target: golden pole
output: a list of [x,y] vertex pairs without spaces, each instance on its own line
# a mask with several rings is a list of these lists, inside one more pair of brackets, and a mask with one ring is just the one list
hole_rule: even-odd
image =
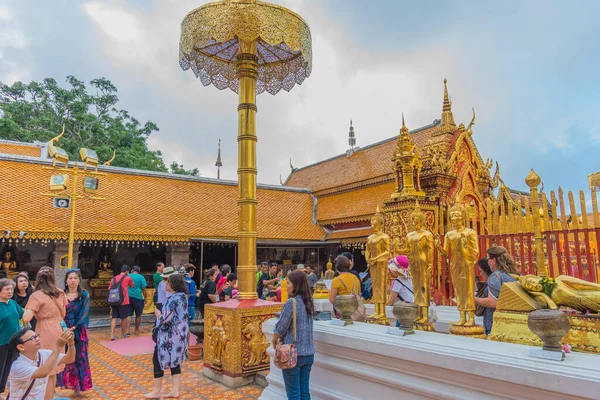
[[557,212],[557,203],[556,196],[554,191],[551,191],[551,200],[552,214],[552,218],[553,230],[555,231],[560,229],[559,224]]
[[530,187],[531,199],[531,203],[533,222],[535,246],[537,269],[538,275],[543,277],[548,275],[543,246],[543,240],[541,230],[541,223],[539,211],[538,185],[539,185],[542,179],[534,172],[533,168],[526,178],[526,184]]
[[561,218],[561,225],[563,230],[564,230],[568,229],[566,213],[563,190],[560,186],[558,189]]
[[78,165],[75,162],[73,169],[73,177],[72,188],[71,203],[70,226],[69,236],[68,243],[68,263],[67,268],[72,270],[73,256],[74,239],[75,217],[75,210],[77,198]]
[[580,190],[580,204],[581,208],[582,226],[585,229],[589,228],[588,227],[587,213],[586,206],[585,195],[583,190]]
[[239,82],[238,129],[238,202],[239,208],[238,231],[238,253],[239,299],[257,299],[254,276],[256,269],[256,203],[256,178],[257,174],[256,161],[256,144],[257,140],[255,128],[256,124],[256,81],[258,74],[258,58],[256,54],[256,41],[244,41],[239,38],[239,46],[240,52],[237,57],[236,69]]
[[594,221],[594,227],[596,228],[600,227],[600,216],[598,210],[598,205],[597,198],[596,187],[593,187],[589,189],[591,189],[592,201],[592,205]]

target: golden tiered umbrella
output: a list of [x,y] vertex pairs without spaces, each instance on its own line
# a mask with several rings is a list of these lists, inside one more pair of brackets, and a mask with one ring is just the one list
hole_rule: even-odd
[[180,66],[185,70],[191,69],[206,87],[211,84],[220,89],[229,88],[239,94],[238,117],[238,184],[239,198],[238,255],[239,297],[243,299],[253,299],[257,297],[254,275],[256,266],[256,146],[257,138],[255,130],[256,114],[256,95],[266,91],[275,96],[282,88],[289,92],[296,84],[300,84],[311,74],[312,62],[311,35],[309,27],[301,17],[286,8],[255,0],[225,0],[207,4],[188,13],[182,22],[179,55]]

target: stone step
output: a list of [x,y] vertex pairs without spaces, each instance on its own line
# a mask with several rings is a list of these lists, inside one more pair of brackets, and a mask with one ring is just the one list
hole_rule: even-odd
[[255,374],[255,384],[264,388],[266,388],[268,385],[267,377],[269,373],[269,371],[261,371]]

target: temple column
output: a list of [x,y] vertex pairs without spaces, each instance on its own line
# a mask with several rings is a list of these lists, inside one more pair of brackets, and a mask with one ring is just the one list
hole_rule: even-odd
[[[65,257],[62,269],[60,263],[60,258],[68,253],[69,246],[67,242],[55,242],[54,245],[54,249],[52,253],[53,257],[53,262],[52,266],[55,271],[56,282],[58,287],[63,288],[64,286],[64,281],[67,269],[66,263],[67,261]],[[78,264],[79,250],[80,242],[75,240],[73,248],[73,268],[78,268]]]
[[175,243],[171,243],[166,245],[166,265],[173,265],[177,266],[185,264],[189,262],[190,249],[188,244]]

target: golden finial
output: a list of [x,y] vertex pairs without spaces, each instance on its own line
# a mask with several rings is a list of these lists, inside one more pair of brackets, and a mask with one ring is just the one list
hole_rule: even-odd
[[290,167],[292,170],[293,171],[295,169],[292,163],[291,157],[290,156],[289,163]]
[[451,111],[451,101],[450,103],[447,87],[447,80],[445,77],[444,82],[444,92],[443,107],[443,111]]
[[58,136],[51,139],[48,144],[48,154],[53,160],[51,165],[55,166],[57,161],[62,163],[68,164],[69,160],[69,156],[67,152],[63,149],[54,145],[65,133],[65,126],[63,123],[62,132]]
[[525,180],[526,184],[531,188],[536,187],[540,184],[541,180],[541,179],[534,170],[533,167],[530,172],[527,176]]
[[283,186],[284,184],[282,180],[282,176],[280,173],[279,180],[281,185]]
[[217,168],[217,179],[220,179],[220,168],[221,168],[223,164],[222,165],[221,155],[221,151],[220,147],[221,139],[219,139],[218,142],[218,154],[217,159],[215,165]]
[[444,89],[443,106],[441,119],[441,123],[437,131],[437,134],[452,133],[456,132],[456,124],[455,124],[451,108],[452,108],[452,104],[448,93],[447,84],[447,79],[444,79]]
[[116,150],[113,150],[113,154],[111,159],[107,161],[102,165],[106,166],[110,166],[112,162],[112,160],[113,162],[116,156]]
[[472,126],[474,125],[476,116],[474,109],[474,107],[472,108],[473,114],[473,116],[471,121],[467,129],[467,132],[469,136],[472,136],[473,131],[472,130]]

